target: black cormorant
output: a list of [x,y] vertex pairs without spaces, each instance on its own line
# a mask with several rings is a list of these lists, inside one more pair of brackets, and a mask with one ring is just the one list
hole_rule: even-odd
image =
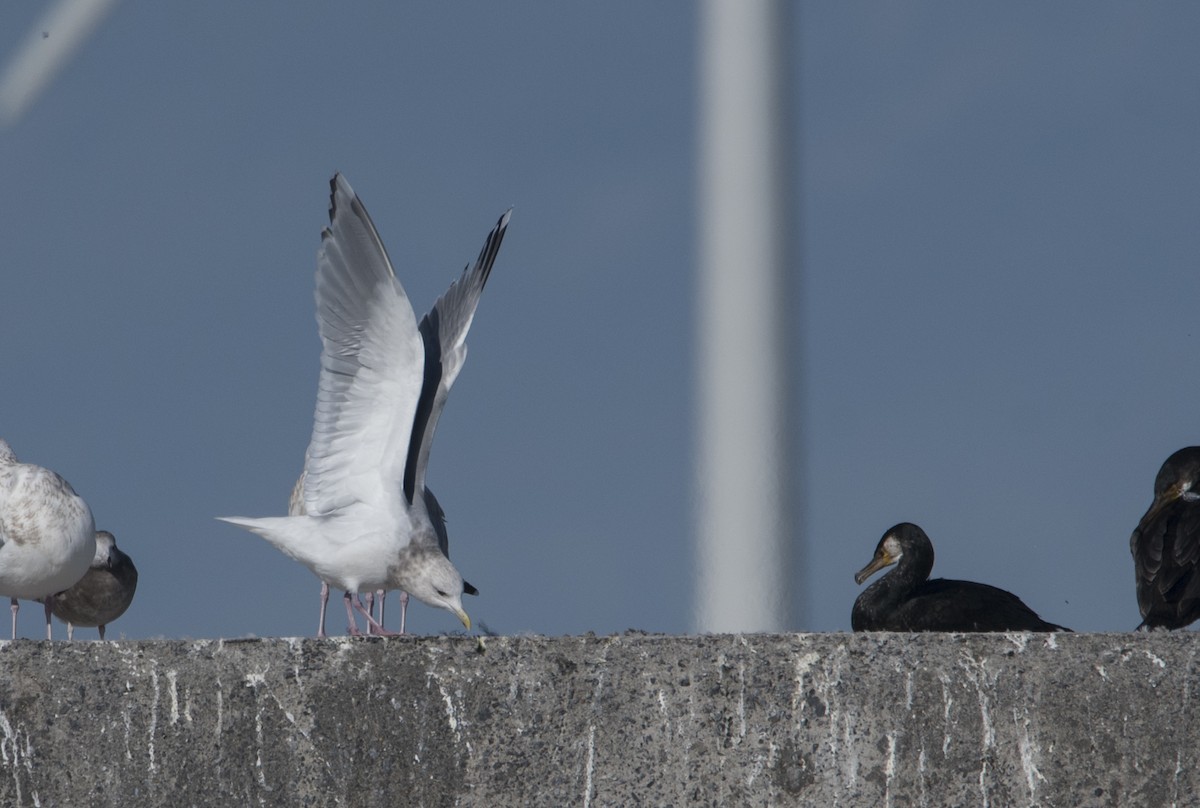
[[1200,577],[1197,573],[1200,555],[1200,447],[1187,447],[1174,453],[1164,462],[1157,475],[1154,486],[1154,500],[1132,534],[1130,544],[1135,566],[1137,598],[1143,620],[1138,629],[1166,628],[1171,629],[1185,627],[1200,617]]
[[851,611],[853,631],[936,631],[959,632],[1014,631],[1070,631],[1066,628],[1044,621],[1014,594],[989,585],[966,581],[928,578],[934,564],[934,551],[929,538],[918,525],[903,522],[888,530],[878,543],[872,561],[854,576],[859,585],[877,571],[894,563],[896,568],[871,585],[858,596]]

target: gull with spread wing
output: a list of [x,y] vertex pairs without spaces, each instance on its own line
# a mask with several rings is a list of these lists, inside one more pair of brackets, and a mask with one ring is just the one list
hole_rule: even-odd
[[503,215],[489,235],[473,267],[469,265],[419,324],[367,211],[346,180],[338,173],[331,181],[330,226],[323,231],[316,280],[317,317],[322,346],[317,406],[303,474],[303,515],[264,518],[220,517],[255,533],[314,572],[324,585],[342,588],[351,634],[358,634],[354,610],[364,614],[371,632],[389,634],[364,608],[358,593],[397,588],[430,605],[452,611],[469,630],[471,622],[460,601],[464,591],[474,593],[448,558],[442,545],[441,510],[424,485],[431,444],[447,395],[466,358],[466,336],[507,227],[511,210]]

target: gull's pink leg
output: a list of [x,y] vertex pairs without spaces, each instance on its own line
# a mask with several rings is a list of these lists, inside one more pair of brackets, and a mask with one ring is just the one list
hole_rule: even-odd
[[51,596],[47,596],[43,601],[46,620],[46,632],[47,640],[52,640],[52,611]]
[[[368,592],[366,596],[366,605],[367,611],[371,618],[374,619],[375,609],[375,596],[374,592]],[[367,635],[374,635],[374,630],[372,625],[369,621],[367,631]]]
[[[381,589],[374,592],[369,592],[366,597],[367,612],[374,618],[375,611],[374,607],[377,602],[379,606],[379,616],[378,625],[383,627],[386,590]],[[373,625],[368,625],[368,634],[377,634]]]
[[359,612],[363,614],[367,619],[370,633],[376,634],[382,636],[396,636],[398,632],[389,631],[377,622],[373,618],[362,603],[360,599],[356,597],[351,600],[348,592],[347,595],[347,602],[352,602]]
[[[344,602],[347,613],[348,621],[348,633],[352,636],[361,636],[361,633],[357,627],[353,611],[352,605],[354,601],[350,592],[347,590],[344,594]],[[359,609],[362,610],[361,604],[357,604]]]
[[406,618],[406,614],[409,597],[408,592],[401,591],[400,596],[401,611],[400,628],[400,634],[405,634]]
[[[322,581],[320,595],[320,607],[319,624],[317,638],[326,638],[325,626],[326,610],[329,597],[329,586],[326,582]],[[103,640],[103,629],[101,629],[101,637]]]
[[11,600],[12,624],[12,639],[15,640],[16,636],[17,615],[19,610],[19,604],[17,598],[13,597]]

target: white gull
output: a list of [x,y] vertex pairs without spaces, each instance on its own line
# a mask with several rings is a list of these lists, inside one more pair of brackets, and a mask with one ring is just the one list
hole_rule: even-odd
[[505,213],[491,232],[473,267],[469,265],[419,324],[367,211],[344,177],[337,173],[331,181],[330,226],[323,231],[316,280],[317,319],[323,347],[314,428],[305,459],[302,515],[260,518],[220,517],[255,533],[306,566],[327,586],[342,588],[352,634],[357,633],[352,609],[365,615],[370,631],[390,634],[364,609],[359,592],[397,588],[428,604],[452,611],[468,629],[471,621],[460,603],[463,592],[470,590],[439,544],[440,508],[427,492],[425,478],[433,436],[448,393],[466,358],[465,338],[506,229],[511,211]]
[[0,438],[0,596],[11,597],[12,635],[15,640],[19,599],[42,601],[45,609],[47,640],[52,638],[50,597],[71,587],[86,573],[96,551],[93,516],[87,504],[59,474],[40,466],[19,462],[7,442]]

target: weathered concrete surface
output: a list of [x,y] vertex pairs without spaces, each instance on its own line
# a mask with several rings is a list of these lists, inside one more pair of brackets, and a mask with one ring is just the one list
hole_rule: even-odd
[[1200,800],[1200,723],[1196,702],[1198,634],[1146,635],[800,635],[490,638],[485,654],[466,638],[0,643],[0,806],[301,805],[857,805],[867,806],[1194,805]]

